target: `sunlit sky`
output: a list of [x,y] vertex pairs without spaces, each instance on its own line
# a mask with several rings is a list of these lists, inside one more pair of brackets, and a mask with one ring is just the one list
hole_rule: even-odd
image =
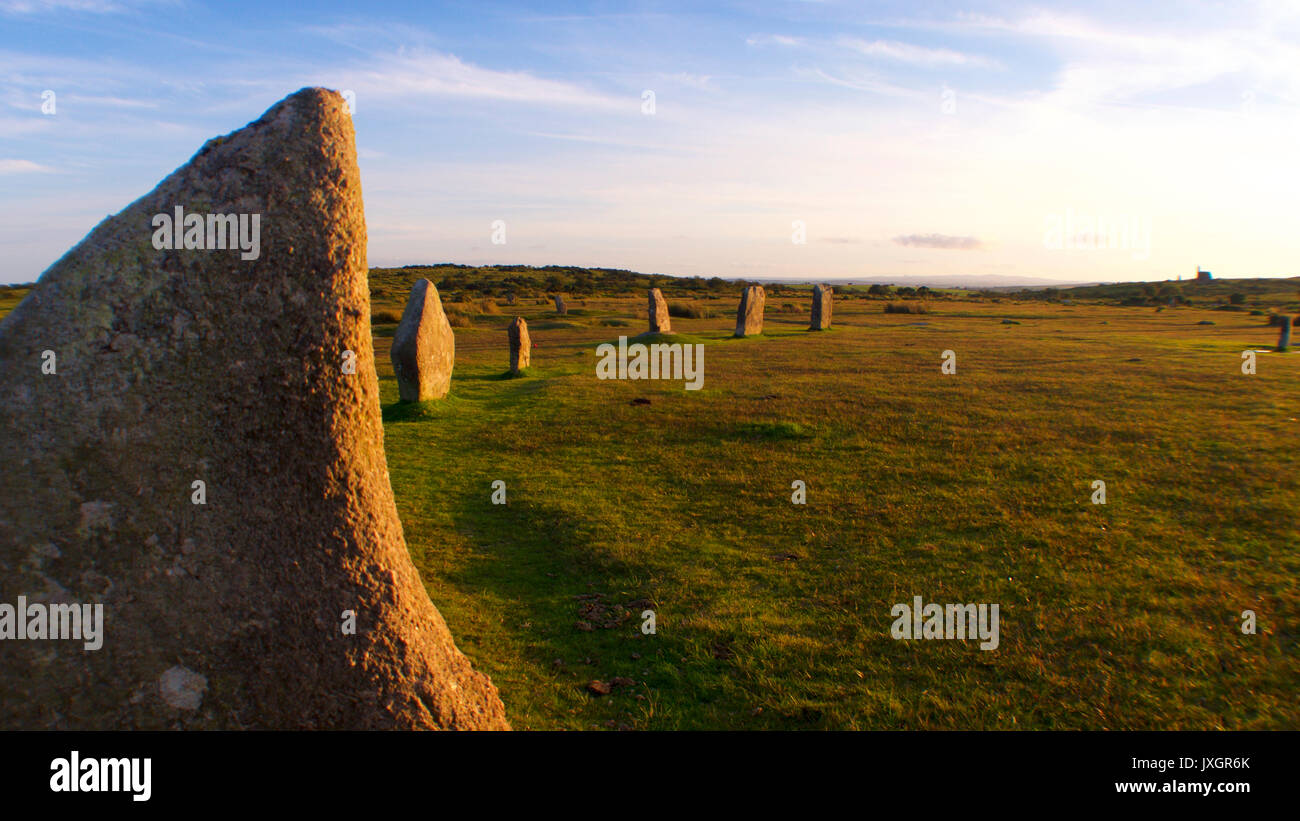
[[[372,265],[428,263],[582,265],[686,275],[871,281],[956,274],[1092,282],[1192,277],[1198,264],[1226,277],[1300,275],[1300,4],[1292,2],[1023,4],[788,2],[681,3],[213,3],[118,0],[0,0],[0,282],[32,281],[103,218],[150,190],[211,137],[237,129],[301,86],[352,90]],[[505,244],[491,241],[496,220],[505,221]],[[41,111],[45,91],[53,91],[54,113]]]

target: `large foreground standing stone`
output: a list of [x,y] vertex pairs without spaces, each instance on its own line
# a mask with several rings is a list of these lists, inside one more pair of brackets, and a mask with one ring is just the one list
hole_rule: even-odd
[[833,289],[828,285],[816,284],[813,289],[810,330],[822,330],[831,328],[832,310],[832,299]]
[[762,286],[753,285],[746,288],[742,294],[738,310],[735,337],[741,337],[757,334],[761,334],[764,316],[765,292]]
[[[102,647],[91,651],[79,640],[29,638],[0,640],[0,728],[507,728],[503,707],[491,682],[460,654],[410,560],[388,478],[370,328],[364,215],[352,125],[342,95],[304,88],[240,131],[211,141],[154,190],[102,224],[44,273],[34,290],[0,326],[0,606],[9,605],[9,624],[0,612],[0,636],[14,630],[14,605],[102,604]],[[237,250],[154,250],[151,219],[179,206],[189,213],[260,214],[260,257],[244,261]]]
[[454,362],[454,335],[441,303],[436,287],[428,279],[420,279],[414,284],[401,320],[394,334],[390,355],[402,401],[413,402],[440,399],[448,394]]
[[671,333],[671,324],[667,304],[659,288],[650,288],[649,293],[649,333]]
[[509,326],[508,331],[510,354],[510,371],[514,374],[519,374],[530,365],[531,342],[526,322],[523,317],[516,317]]

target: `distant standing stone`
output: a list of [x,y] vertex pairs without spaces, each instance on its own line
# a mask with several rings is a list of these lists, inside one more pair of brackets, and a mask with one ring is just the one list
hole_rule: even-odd
[[738,310],[735,337],[742,337],[755,334],[761,334],[764,315],[765,297],[765,292],[762,286],[753,285],[746,288],[742,294]]
[[448,393],[454,361],[454,336],[440,300],[436,287],[428,279],[419,279],[413,287],[401,320],[394,334],[391,352],[391,358],[402,401],[423,401],[442,398]]
[[507,294],[507,304],[513,306],[515,303],[516,295],[512,292]]
[[555,308],[558,314],[563,315],[567,315],[567,310],[562,295],[556,293],[554,300]]
[[649,333],[668,333],[672,330],[667,304],[659,288],[650,288],[649,293]]
[[819,284],[814,286],[813,292],[810,330],[824,330],[831,327],[832,315],[832,299],[833,289],[828,285]]
[[1292,325],[1292,318],[1289,316],[1282,316],[1279,325],[1279,339],[1277,347],[1277,352],[1282,352],[1288,350],[1290,344],[1290,340]]
[[510,352],[510,370],[512,374],[519,374],[530,365],[530,354],[532,346],[526,322],[523,317],[515,317],[508,329]]

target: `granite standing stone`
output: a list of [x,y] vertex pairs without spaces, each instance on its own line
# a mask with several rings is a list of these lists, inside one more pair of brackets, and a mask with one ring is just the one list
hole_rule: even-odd
[[813,289],[810,330],[824,330],[831,327],[832,315],[832,299],[833,289],[828,285],[816,284]]
[[765,299],[765,292],[762,286],[754,285],[748,287],[743,291],[738,310],[735,337],[743,337],[762,333]]
[[449,390],[454,361],[455,340],[449,321],[442,306],[436,287],[428,279],[420,279],[414,284],[401,320],[394,334],[390,354],[392,364],[398,384],[400,400],[407,402],[425,401],[443,398]]
[[650,288],[649,293],[649,333],[671,333],[671,323],[667,304],[659,288]]
[[508,328],[508,333],[510,353],[510,369],[513,374],[519,374],[530,365],[531,342],[526,322],[523,317],[516,317]]
[[[389,482],[370,324],[363,203],[351,117],[341,94],[304,88],[243,129],[211,141],[149,193],[102,222],[44,273],[28,297],[0,323],[0,603],[38,605],[102,605],[102,646],[92,650],[76,639],[0,641],[0,726],[9,729],[329,729],[509,728],[496,689],[457,649],[410,559]],[[182,206],[190,214],[260,215],[260,256],[245,261],[238,250],[155,250],[153,218]],[[47,349],[56,355],[55,373],[41,372]]]

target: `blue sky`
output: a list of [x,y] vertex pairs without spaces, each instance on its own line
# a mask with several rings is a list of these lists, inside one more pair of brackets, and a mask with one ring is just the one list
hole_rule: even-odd
[[[1167,3],[1143,10],[1131,4],[753,2],[695,3],[213,3],[118,0],[0,0],[0,282],[32,281],[106,215],[120,210],[189,158],[207,138],[239,128],[300,86],[319,85],[352,91],[373,266],[428,262],[570,264],[688,275],[862,280],[961,274],[1097,281],[1173,278],[1203,265],[1223,277],[1300,275],[1300,10],[1295,3]],[[491,243],[496,220],[506,223],[505,245]],[[54,113],[41,112],[46,90],[54,92]]]

